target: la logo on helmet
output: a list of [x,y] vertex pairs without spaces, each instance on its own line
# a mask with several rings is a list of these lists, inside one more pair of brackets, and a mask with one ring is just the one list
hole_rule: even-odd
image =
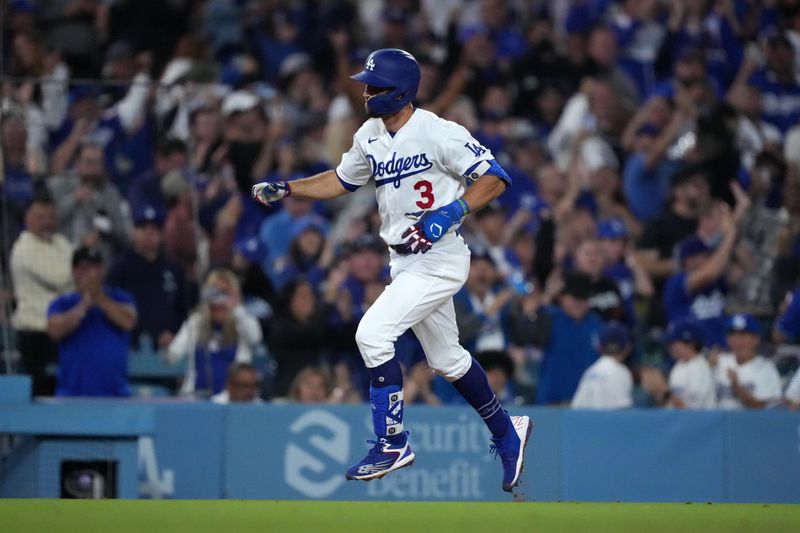
[[375,66],[374,60],[372,56],[370,56],[367,61],[365,67],[365,69],[373,71]]

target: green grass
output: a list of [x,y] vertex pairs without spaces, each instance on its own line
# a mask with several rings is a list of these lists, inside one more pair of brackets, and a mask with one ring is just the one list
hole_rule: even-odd
[[460,533],[485,532],[489,533],[566,532],[673,532],[700,531],[704,533],[741,531],[742,532],[800,532],[800,505],[724,504],[539,503],[397,502],[238,501],[234,500],[211,501],[75,500],[19,500],[0,500],[0,530],[9,533],[47,533],[134,532],[139,533],[268,532],[353,533],[363,531],[374,533]]

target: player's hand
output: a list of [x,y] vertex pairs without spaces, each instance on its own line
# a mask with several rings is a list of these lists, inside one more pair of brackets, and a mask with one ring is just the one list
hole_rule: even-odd
[[403,233],[402,238],[405,240],[398,251],[402,254],[405,255],[421,253],[426,253],[432,246],[432,242],[427,239],[424,235],[421,224],[420,222],[410,227]]
[[271,203],[278,201],[290,195],[291,191],[288,182],[278,181],[280,182],[264,182],[256,184],[252,187],[252,197],[260,203],[266,206],[270,206]]
[[461,219],[469,212],[469,208],[463,200],[459,199],[433,211],[424,213],[418,222],[416,226],[420,226],[424,237],[433,244],[443,237],[453,225],[460,223]]

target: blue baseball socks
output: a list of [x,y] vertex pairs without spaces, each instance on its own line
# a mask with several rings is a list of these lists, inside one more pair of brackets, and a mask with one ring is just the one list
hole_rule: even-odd
[[374,431],[379,438],[384,437],[391,443],[395,445],[404,445],[407,439],[407,433],[403,431],[403,410],[404,406],[403,385],[403,374],[402,369],[395,356],[387,362],[373,368],[368,369],[370,376],[370,398],[372,410]]
[[452,383],[465,400],[478,412],[490,430],[493,436],[499,438],[505,436],[511,426],[510,417],[500,404],[490,387],[485,373],[479,363],[473,358],[471,366],[465,375]]

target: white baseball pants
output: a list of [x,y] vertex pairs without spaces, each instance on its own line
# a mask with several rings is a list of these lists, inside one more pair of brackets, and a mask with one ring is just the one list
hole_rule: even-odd
[[426,253],[402,256],[391,250],[390,264],[392,281],[362,318],[356,333],[356,341],[367,367],[371,368],[381,365],[394,357],[394,341],[409,328],[414,331],[424,350],[429,366],[437,373],[449,381],[454,381],[462,377],[470,368],[471,356],[459,343],[459,336],[452,297],[465,283],[470,267],[470,252],[462,238],[450,232]]

